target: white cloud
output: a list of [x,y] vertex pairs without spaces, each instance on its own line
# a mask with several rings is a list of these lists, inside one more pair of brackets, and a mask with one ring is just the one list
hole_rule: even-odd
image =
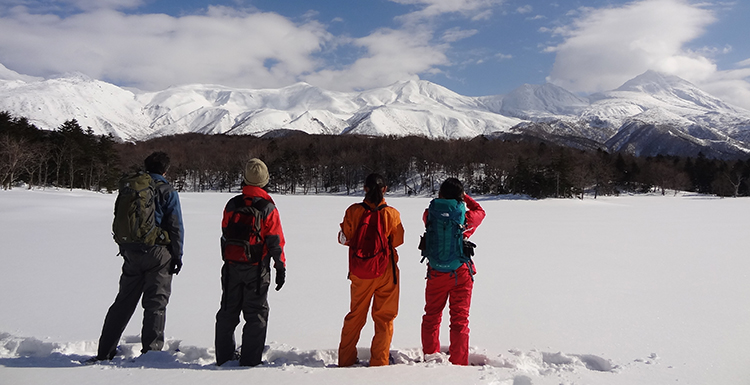
[[[349,90],[383,86],[400,80],[417,78],[421,75],[441,73],[441,67],[456,65],[447,58],[451,44],[477,34],[477,30],[462,27],[441,29],[437,16],[448,14],[472,21],[490,17],[494,8],[505,0],[390,0],[397,3],[414,6],[415,11],[397,19],[402,25],[396,29],[382,28],[362,37],[334,36],[327,31],[326,26],[315,20],[317,13],[308,12],[296,22],[277,14],[224,6],[213,6],[190,15],[174,16],[163,14],[124,13],[119,10],[136,8],[149,0],[5,0],[14,3],[12,7],[7,3],[0,4],[0,62],[13,70],[36,77],[47,77],[70,72],[78,72],[123,86],[154,90],[187,83],[210,83],[249,88],[281,87],[301,81],[336,90]],[[338,64],[338,58],[327,62],[323,59],[344,52],[349,63]]]
[[17,6],[21,6],[32,11],[34,13],[65,10],[90,11],[105,9],[134,9],[144,4],[146,0],[3,0],[0,6],[0,10],[4,7],[9,8]]
[[[716,21],[714,13],[697,4],[692,4],[685,0],[641,0],[621,6],[598,9],[579,9],[580,15],[571,25],[555,29],[554,33],[565,38],[562,43],[546,50],[556,54],[555,64],[547,80],[575,92],[592,92],[616,88],[626,81],[647,70],[655,70],[679,76],[707,89],[726,90],[730,83],[750,91],[750,84],[734,75],[731,82],[722,80],[723,87],[712,87],[711,82],[724,78],[713,61],[707,54],[721,51],[703,49],[698,52],[684,48],[687,44],[703,34],[707,26]],[[732,103],[749,107],[750,101],[742,101],[733,96],[744,92],[715,94]]]
[[456,27],[448,30],[443,33],[442,40],[446,42],[450,43],[465,39],[472,36],[477,35],[478,31],[474,29],[470,30],[466,30]]
[[127,9],[136,8],[144,3],[144,0],[68,0],[62,2],[69,3],[82,10],[112,9]]
[[414,12],[398,17],[405,23],[413,23],[422,20],[434,18],[445,14],[458,13],[473,20],[487,19],[491,16],[493,8],[503,3],[506,0],[389,0],[400,4],[422,6],[422,8]]
[[400,80],[418,79],[417,74],[439,72],[437,66],[449,64],[446,55],[447,45],[434,45],[430,43],[432,39],[432,32],[428,30],[404,30],[382,29],[370,35],[359,39],[354,39],[353,43],[367,52],[364,56],[358,59],[351,65],[341,69],[325,69],[311,74],[304,77],[305,81],[327,89],[344,91],[366,89],[393,83]]
[[474,14],[471,18],[472,21],[488,20],[493,16],[493,12],[491,9],[487,9],[487,10]]
[[723,71],[719,71],[713,74],[703,82],[699,83],[700,87],[707,92],[720,97],[724,100],[735,105],[750,110],[750,83],[747,81],[750,80],[750,68],[743,68],[743,69]]
[[502,61],[503,60],[508,60],[513,58],[513,55],[500,53],[496,53],[498,54],[495,54],[495,58]]
[[145,89],[157,89],[184,83],[216,83],[247,87],[272,87],[290,84],[301,74],[313,71],[319,66],[313,56],[330,37],[320,24],[313,22],[297,25],[274,13],[244,13],[231,8],[211,7],[206,14],[181,17],[173,17],[161,14],[141,15],[126,15],[112,10],[102,10],[65,17],[19,13],[0,19],[0,57],[3,64],[20,72],[37,76],[48,76],[60,73],[79,71],[95,78]]
[[524,14],[529,13],[533,11],[533,7],[530,5],[524,5],[526,6],[518,7],[516,11],[516,12],[520,14]]

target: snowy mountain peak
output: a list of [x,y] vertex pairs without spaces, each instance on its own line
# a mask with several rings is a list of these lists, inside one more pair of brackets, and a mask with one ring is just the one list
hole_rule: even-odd
[[695,88],[695,86],[681,78],[673,75],[664,74],[653,70],[649,70],[626,82],[614,91],[625,91],[642,92],[650,94],[656,94],[662,92],[668,92],[675,88]]
[[312,134],[415,135],[433,138],[471,138],[476,136],[531,129],[535,125],[518,125],[523,122],[548,123],[542,131],[552,136],[584,139],[603,144],[625,125],[635,121],[686,127],[685,135],[707,139],[729,137],[750,144],[750,112],[730,106],[679,77],[648,71],[627,82],[617,89],[583,98],[553,84],[534,85],[524,84],[506,95],[475,97],[464,96],[425,80],[408,80],[360,92],[334,92],[302,82],[276,89],[240,89],[218,85],[196,84],[172,87],[158,92],[133,92],[79,73],[41,80],[19,74],[0,65],[0,110],[24,117],[41,128],[55,129],[68,119],[75,119],[84,127],[91,127],[96,134],[111,134],[124,140],[140,140],[161,136],[193,132],[209,134],[223,133],[261,135],[277,130],[295,130]]
[[98,81],[85,74],[77,71],[60,74],[50,77],[50,79],[58,79],[71,82],[93,82]]
[[418,95],[435,99],[446,97],[456,97],[460,95],[446,88],[431,82],[423,80],[409,80],[397,82],[387,87],[400,97],[407,98],[411,96]]
[[581,110],[589,105],[589,101],[583,98],[579,97],[560,87],[549,83],[538,85],[525,84],[517,88],[503,98],[500,113],[525,119],[531,119],[556,115],[577,115]]
[[362,105],[371,106],[398,105],[424,109],[438,106],[442,108],[447,107],[453,109],[472,109],[481,108],[476,98],[469,97],[461,95],[441,86],[431,82],[423,80],[408,80],[394,83],[386,87],[364,91],[357,95],[356,101]]
[[665,74],[650,70],[628,81],[613,92],[633,92],[646,94],[669,104],[680,105],[694,105],[701,109],[737,112],[736,108],[725,103],[721,100],[703,91],[693,84],[677,76]]

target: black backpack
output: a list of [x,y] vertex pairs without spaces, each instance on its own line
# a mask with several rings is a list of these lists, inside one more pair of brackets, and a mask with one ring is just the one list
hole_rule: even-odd
[[224,261],[228,261],[238,263],[243,263],[258,264],[263,259],[263,251],[264,241],[261,235],[261,226],[269,207],[272,203],[264,199],[257,199],[249,205],[244,196],[240,195],[234,198],[240,205],[233,210],[228,220],[227,226],[223,228],[221,240],[222,257]]

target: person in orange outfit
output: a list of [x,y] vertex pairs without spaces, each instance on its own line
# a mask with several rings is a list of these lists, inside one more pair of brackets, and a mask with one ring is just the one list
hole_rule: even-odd
[[[371,301],[375,332],[372,340],[370,366],[383,366],[389,364],[389,354],[393,331],[393,322],[398,313],[399,289],[396,247],[403,244],[404,232],[399,212],[385,203],[384,195],[387,190],[385,180],[380,174],[370,174],[366,179],[364,188],[365,196],[363,203],[352,204],[346,211],[339,234],[339,243],[350,246],[349,268],[350,292],[350,310],[344,320],[339,347],[338,367],[351,366],[358,362],[356,346],[359,340],[360,333],[366,322]],[[378,214],[383,238],[387,241],[388,254],[381,260],[377,257],[362,260],[352,255],[353,244],[359,227],[369,210],[376,210]]]

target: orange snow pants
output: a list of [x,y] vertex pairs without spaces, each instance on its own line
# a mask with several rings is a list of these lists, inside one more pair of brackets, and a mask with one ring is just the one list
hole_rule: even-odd
[[[382,276],[372,279],[360,279],[352,274],[348,275],[351,282],[350,290],[351,296],[350,310],[344,320],[339,348],[338,367],[350,366],[356,363],[358,359],[356,346],[360,337],[360,333],[366,322],[368,311],[372,301],[372,316],[375,330],[371,345],[371,353],[370,366],[383,366],[389,364],[389,355],[391,342],[393,334],[393,322],[398,313],[399,295],[399,284],[394,282],[394,271],[391,264]],[[398,278],[399,272],[397,266],[395,272]]]

